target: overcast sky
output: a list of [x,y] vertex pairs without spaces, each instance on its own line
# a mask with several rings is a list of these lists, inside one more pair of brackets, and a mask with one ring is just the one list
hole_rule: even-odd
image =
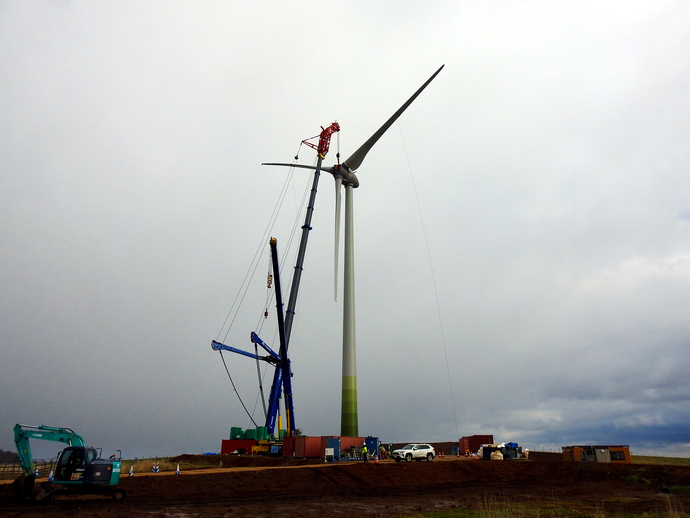
[[[125,457],[218,451],[231,426],[251,426],[211,340],[250,349],[249,332],[262,325],[261,336],[276,347],[273,306],[265,322],[268,235],[276,237],[284,265],[285,298],[297,247],[289,238],[313,175],[307,170],[260,166],[265,161],[291,162],[302,141],[337,119],[343,130],[333,140],[326,164],[350,155],[443,63],[445,68],[371,151],[359,169],[355,202],[357,347],[360,433],[391,441],[450,441],[464,435],[492,433],[496,439],[547,450],[570,444],[630,444],[633,453],[690,456],[690,9],[687,1],[432,1],[407,5],[391,1],[213,2],[99,2],[0,0],[0,449],[12,450],[14,423],[71,427],[107,453],[120,448]],[[290,348],[297,425],[308,435],[339,435],[342,303],[333,300],[333,179],[321,175]],[[246,405],[262,422],[254,361],[225,352],[230,372]],[[256,272],[230,328],[224,323],[258,250]],[[287,192],[274,225],[266,231],[284,186]],[[314,164],[315,152],[303,146],[298,163]],[[56,446],[35,444],[38,457],[55,455]]]

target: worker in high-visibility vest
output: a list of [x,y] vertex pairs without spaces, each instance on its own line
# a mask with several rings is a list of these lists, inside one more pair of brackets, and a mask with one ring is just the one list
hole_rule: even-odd
[[362,456],[365,464],[367,462],[368,458],[368,454],[366,444],[363,444],[362,451]]

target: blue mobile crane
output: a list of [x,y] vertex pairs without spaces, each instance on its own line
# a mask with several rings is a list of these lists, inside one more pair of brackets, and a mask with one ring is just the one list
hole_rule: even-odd
[[[87,447],[83,437],[69,428],[65,428],[16,424],[14,428],[14,438],[23,474],[15,481],[20,495],[27,499],[46,500],[53,502],[63,496],[73,497],[86,494],[121,500],[126,496],[124,490],[115,487],[119,482],[121,467],[121,451],[118,460],[114,455],[109,459],[100,458],[99,449]],[[31,453],[30,439],[36,439],[59,442],[68,445],[58,456],[54,477],[53,484],[43,485],[38,493],[34,494],[35,471],[36,467]]]
[[269,402],[266,414],[266,427],[270,435],[274,435],[276,420],[279,410],[279,401],[283,390],[285,395],[286,421],[286,429],[291,436],[297,429],[295,423],[291,381],[292,375],[287,350],[285,327],[277,250],[277,241],[274,237],[270,239],[271,255],[275,277],[276,306],[278,317],[280,348],[279,354],[274,351],[255,333],[251,332],[251,342],[262,347],[269,355],[263,356],[220,343],[214,340],[212,342],[212,349],[217,351],[226,350],[275,365],[275,369],[271,389],[269,395]]
[[[232,347],[213,340],[211,345],[213,350],[219,351],[226,350],[275,365],[273,381],[269,397],[269,405],[266,411],[266,426],[269,434],[274,435],[276,419],[278,414],[281,391],[285,393],[286,429],[289,436],[293,435],[298,431],[295,422],[293,399],[291,380],[292,376],[288,354],[291,331],[309,234],[311,228],[311,220],[314,208],[322,162],[329,150],[332,135],[340,131],[339,123],[334,122],[315,137],[301,141],[305,145],[316,150],[318,158],[306,213],[290,293],[287,310],[283,311],[282,293],[280,285],[280,280],[276,238],[271,238],[270,242],[272,263],[276,282],[276,305],[278,320],[280,347],[278,355],[253,332],[251,334],[251,342],[258,345],[268,352],[268,356],[261,356]],[[318,145],[308,142],[318,137]],[[335,168],[337,172],[340,166],[338,153],[338,164]]]

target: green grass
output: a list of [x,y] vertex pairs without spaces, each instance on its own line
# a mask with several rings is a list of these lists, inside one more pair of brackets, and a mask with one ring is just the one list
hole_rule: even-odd
[[409,515],[401,515],[396,518],[543,518],[547,517],[562,518],[682,518],[689,518],[687,514],[670,510],[668,512],[635,514],[623,513],[609,513],[596,509],[581,511],[577,510],[538,508],[525,509],[518,507],[506,507],[502,509],[482,510],[460,510],[425,513],[420,513]]
[[530,504],[531,505],[493,500],[482,505],[477,509],[455,509],[451,510],[400,515],[394,518],[543,518],[547,517],[558,518],[690,518],[690,515],[676,509],[674,505],[669,501],[667,509],[659,512],[637,514],[618,512],[607,512],[603,510],[601,505],[587,506],[578,506],[572,503],[546,502]]
[[663,457],[653,456],[646,456],[632,455],[631,458],[633,464],[651,464],[662,465],[685,466],[690,466],[690,458]]

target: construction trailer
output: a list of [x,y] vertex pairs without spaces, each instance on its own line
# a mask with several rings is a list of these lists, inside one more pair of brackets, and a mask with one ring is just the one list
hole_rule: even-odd
[[566,461],[597,462],[614,463],[631,463],[631,457],[628,445],[575,445],[571,446],[562,446],[563,458]]
[[474,435],[472,436],[467,436],[460,438],[459,443],[459,450],[462,455],[469,453],[476,453],[482,445],[487,444],[493,444],[494,442],[493,435]]

